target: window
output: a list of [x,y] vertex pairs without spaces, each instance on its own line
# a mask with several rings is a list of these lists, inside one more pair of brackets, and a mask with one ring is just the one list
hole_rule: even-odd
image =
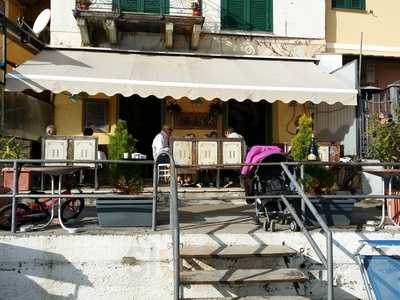
[[84,128],[92,128],[94,132],[109,132],[108,115],[108,100],[84,100],[84,112],[83,119]]
[[332,0],[332,8],[337,8],[354,9],[365,10],[365,0]]
[[141,12],[158,14],[161,12],[166,15],[169,11],[169,0],[113,0],[113,6],[117,8],[119,4],[121,10],[124,11]]
[[258,31],[272,31],[273,17],[272,0],[222,0],[222,28],[224,29]]

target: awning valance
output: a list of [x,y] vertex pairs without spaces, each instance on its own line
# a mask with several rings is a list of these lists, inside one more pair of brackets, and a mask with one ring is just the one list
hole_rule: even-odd
[[256,101],[265,100],[269,102],[279,101],[286,102],[295,101],[301,103],[309,101],[316,103],[325,102],[331,104],[339,102],[348,105],[356,105],[357,91],[331,75],[323,72],[312,61],[223,58],[211,58],[188,56],[121,53],[103,51],[46,49],[7,75],[6,91],[23,91],[29,89],[39,92],[49,90],[54,93],[68,92],[74,94],[85,92],[91,95],[102,93],[109,95],[121,94],[125,96],[136,94],[145,97],[152,95],[162,98],[169,96],[178,99],[184,97],[195,99],[201,97],[208,100],[219,99],[225,101],[232,99],[239,101],[249,100]]

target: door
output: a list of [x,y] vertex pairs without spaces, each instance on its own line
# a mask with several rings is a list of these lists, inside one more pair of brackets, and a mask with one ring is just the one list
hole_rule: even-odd
[[152,96],[145,99],[136,95],[120,99],[120,118],[127,121],[129,133],[137,140],[136,148],[139,153],[146,154],[149,159],[152,159],[152,142],[155,136],[160,132],[162,119],[162,100]]
[[271,143],[271,119],[270,115],[271,109],[271,104],[262,102],[252,102],[248,100],[243,102],[239,102],[234,100],[228,101],[227,126],[233,128],[244,137],[245,140],[248,147],[255,145],[263,145]]

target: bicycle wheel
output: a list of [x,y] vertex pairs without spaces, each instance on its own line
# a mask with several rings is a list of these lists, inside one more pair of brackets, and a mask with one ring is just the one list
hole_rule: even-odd
[[[10,204],[5,206],[0,209],[0,229],[6,230],[10,230],[11,228],[12,216],[12,205]],[[23,224],[24,220],[24,216],[31,214],[32,211],[29,206],[26,205],[22,203],[18,203],[16,209],[16,226],[19,226]]]
[[77,218],[80,214],[84,208],[84,199],[80,198],[76,198],[78,199],[69,199],[64,202],[61,207],[61,219],[63,222],[68,221],[68,220]]

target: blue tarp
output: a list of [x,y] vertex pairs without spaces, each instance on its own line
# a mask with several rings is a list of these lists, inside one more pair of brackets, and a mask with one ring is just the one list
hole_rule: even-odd
[[361,256],[362,261],[377,300],[391,300],[400,299],[400,256],[376,256],[378,255],[371,256],[367,255],[365,256]]
[[359,242],[364,243],[372,246],[379,247],[395,247],[400,246],[400,240],[362,240]]

